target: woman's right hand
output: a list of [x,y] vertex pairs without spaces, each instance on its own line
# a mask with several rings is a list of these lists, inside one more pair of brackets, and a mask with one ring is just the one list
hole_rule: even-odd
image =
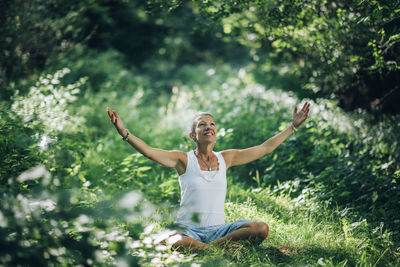
[[[174,151],[168,151],[161,149],[157,148],[153,148],[149,146],[143,141],[134,135],[130,135],[129,144],[146,157],[164,166],[174,168],[177,170],[179,175],[183,174],[185,172],[187,164],[187,156],[185,152],[173,150]],[[127,131],[122,122],[122,121],[115,110],[111,111],[109,107],[107,107],[107,113],[111,121],[114,125],[117,130],[122,137],[126,137]]]
[[111,111],[109,107],[107,107],[107,113],[110,119],[110,120],[114,125],[118,132],[121,136],[125,136],[126,134],[126,130],[122,121],[115,110]]

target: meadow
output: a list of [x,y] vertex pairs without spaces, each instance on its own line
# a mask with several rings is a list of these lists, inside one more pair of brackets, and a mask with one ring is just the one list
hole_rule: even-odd
[[[107,105],[117,110],[130,131],[155,147],[188,151],[195,146],[187,136],[191,118],[196,111],[212,111],[217,119],[218,130],[217,151],[232,147],[242,148],[260,143],[288,125],[293,107],[302,101],[289,93],[257,84],[244,67],[235,69],[227,65],[182,66],[174,78],[177,82],[170,94],[154,94],[151,89],[155,84],[146,74],[122,68],[116,52],[108,52],[96,57],[80,55],[78,62],[70,62],[72,68],[62,62],[63,69],[42,75],[24,96],[15,94],[11,108],[2,114],[2,204],[0,217],[2,236],[2,264],[22,265],[28,263],[66,265],[75,264],[132,266],[136,264],[154,266],[168,265],[197,266],[288,266],[320,265],[335,266],[395,266],[399,264],[397,203],[392,204],[386,195],[398,178],[398,172],[390,173],[395,162],[383,163],[381,157],[397,156],[390,146],[374,134],[383,129],[389,131],[388,124],[374,126],[382,128],[363,128],[363,114],[348,115],[330,101],[312,101],[310,120],[274,152],[255,162],[229,171],[226,210],[228,222],[241,218],[266,222],[270,227],[270,236],[260,245],[236,243],[194,254],[189,251],[174,251],[170,245],[160,245],[161,240],[172,226],[180,195],[177,175],[174,170],[159,166],[145,158],[120,139],[105,113]],[[92,87],[90,76],[79,76],[83,72],[100,66],[106,76],[100,86]],[[371,179],[383,181],[380,185],[366,188]],[[388,185],[384,183],[386,177],[392,177]],[[364,161],[370,163],[361,168]],[[362,133],[363,143],[358,139]]]
[[[18,0],[0,5],[1,31],[6,37],[0,39],[0,266],[344,266],[400,266],[400,125],[398,104],[399,64],[398,4],[393,1],[277,1],[191,1],[137,0],[71,1]],[[195,147],[188,135],[192,116],[201,111],[211,112],[216,117],[217,137],[214,151],[258,145],[290,125],[293,108],[307,101],[312,104],[308,120],[276,150],[256,161],[229,169],[225,209],[227,221],[246,219],[266,222],[270,228],[269,237],[260,244],[234,242],[209,248],[199,252],[172,248],[174,222],[180,199],[178,176],[175,170],[160,166],[140,154],[122,140],[107,116],[106,107],[116,110],[130,132],[154,147],[190,151]]]

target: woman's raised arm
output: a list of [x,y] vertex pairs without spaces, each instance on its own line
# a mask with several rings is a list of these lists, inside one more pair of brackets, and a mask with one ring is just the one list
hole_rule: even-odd
[[297,113],[297,105],[294,109],[292,119],[292,124],[283,131],[265,141],[263,144],[245,149],[234,149],[226,150],[221,152],[224,158],[227,168],[231,166],[242,165],[258,159],[267,154],[270,153],[282,143],[307,119],[310,109],[310,105],[307,101],[303,106],[301,110]]
[[122,138],[138,151],[146,157],[164,166],[173,168],[177,168],[178,173],[182,173],[185,171],[187,158],[186,157],[186,153],[179,151],[174,150],[170,151],[165,150],[151,147],[142,140],[131,133],[125,128],[122,121],[115,110],[111,111],[107,106],[107,113],[111,121]]

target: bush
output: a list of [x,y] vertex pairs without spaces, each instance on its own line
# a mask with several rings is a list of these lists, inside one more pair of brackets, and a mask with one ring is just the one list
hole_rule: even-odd
[[[164,218],[157,213],[155,208],[139,190],[148,187],[144,177],[151,168],[141,157],[135,155],[136,161],[129,155],[122,165],[117,162],[90,162],[90,158],[96,139],[88,135],[102,130],[85,120],[93,118],[93,113],[88,114],[74,113],[82,103],[75,96],[79,94],[79,88],[84,87],[85,79],[80,79],[72,83],[66,83],[62,76],[69,70],[64,70],[51,74],[43,74],[26,95],[15,94],[10,111],[2,112],[1,143],[2,159],[1,163],[0,220],[0,264],[17,266],[29,264],[37,265],[50,264],[66,266],[71,265],[121,265],[135,266],[155,259],[159,261],[186,261],[184,255],[170,252],[171,244],[168,240],[171,230],[155,232],[151,229],[145,229],[145,223],[156,222]],[[121,169],[132,163],[134,167],[130,170]],[[95,173],[89,173],[94,164],[97,169]],[[155,245],[150,247],[146,240],[150,240]],[[167,239],[167,243],[161,247],[160,242]],[[116,172],[109,168],[109,164],[115,167]],[[171,208],[166,204],[163,211]],[[105,110],[101,119],[106,119]],[[144,165],[137,169],[137,164]],[[166,252],[159,256],[159,251]]]
[[[388,116],[379,123],[374,125],[368,120],[369,116],[363,113],[347,115],[331,102],[321,100],[312,104],[310,117],[305,125],[272,153],[254,162],[231,169],[231,174],[235,181],[243,181],[251,186],[274,186],[278,184],[276,191],[291,190],[292,196],[300,198],[310,194],[321,202],[350,208],[377,226],[382,222],[399,238],[398,222],[400,218],[396,208],[400,202],[400,189],[398,183],[399,173],[398,136],[400,125],[396,116]],[[230,74],[234,71],[225,67],[211,71],[203,68],[203,77],[209,76],[209,80],[203,84],[187,85],[183,84],[171,98],[170,109],[166,112],[182,124],[182,120],[189,126],[190,116],[186,111],[199,110],[209,110],[215,115],[219,129],[216,150],[231,148],[243,148],[260,144],[288,126],[291,119],[292,109],[298,100],[290,94],[277,90],[266,90],[263,86],[252,83],[253,77],[243,69],[239,70],[237,78]],[[202,91],[192,91],[197,86],[201,87]],[[196,81],[203,81],[198,76]]]
[[[152,88],[154,84],[149,75],[114,66],[118,61],[118,53],[109,52],[92,59],[83,60],[83,67],[49,74],[43,74],[26,95],[15,94],[9,113],[5,111],[1,126],[2,158],[1,181],[2,185],[0,215],[1,247],[1,263],[5,265],[22,265],[27,262],[67,265],[76,264],[112,265],[124,262],[130,264],[177,262],[191,257],[179,257],[158,241],[169,232],[154,234],[154,229],[144,227],[150,222],[161,227],[170,226],[172,219],[159,214],[172,217],[179,198],[177,175],[175,170],[162,167],[134,152],[116,133],[105,112],[107,105],[118,110],[127,128],[151,146],[186,151],[195,147],[187,136],[192,116],[199,111],[211,111],[216,117],[218,129],[217,151],[229,148],[243,148],[259,144],[289,125],[293,106],[300,101],[290,94],[266,88],[256,83],[247,68],[235,69],[226,65],[211,66],[207,65],[184,66],[172,76],[175,83],[171,95],[162,93],[156,94]],[[348,116],[339,108],[329,101],[312,102],[312,112],[308,122],[271,154],[253,163],[233,168],[229,173],[229,180],[245,188],[239,197],[243,199],[252,188],[269,187],[265,192],[290,195],[296,202],[311,199],[322,208],[340,206],[339,210],[352,209],[355,217],[364,216],[386,241],[379,243],[391,245],[390,236],[398,238],[396,206],[400,198],[398,194],[398,123],[395,117],[388,117],[379,124],[370,126],[363,113]],[[93,89],[97,75],[90,76],[99,65],[111,73]],[[80,72],[88,73],[87,78],[81,80]],[[76,58],[66,65],[74,66]]]

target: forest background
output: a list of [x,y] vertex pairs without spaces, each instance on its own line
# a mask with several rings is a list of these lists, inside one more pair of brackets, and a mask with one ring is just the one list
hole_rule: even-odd
[[[28,265],[161,265],[203,266],[244,265],[259,266],[264,265],[395,266],[400,264],[400,186],[400,104],[400,1],[333,1],[318,0],[273,1],[220,0],[210,1],[118,0],[84,1],[2,0],[0,4],[0,126],[1,157],[0,162],[0,265]],[[105,113],[106,106],[117,109],[130,131],[154,147],[188,151],[194,147],[187,135],[191,117],[198,111],[210,111],[216,116],[218,128],[217,151],[229,148],[243,148],[258,144],[286,127],[290,122],[293,106],[307,100],[312,103],[310,119],[274,152],[255,162],[229,170],[226,211],[228,221],[242,218],[267,221],[271,229],[270,237],[259,246],[241,243],[196,254],[173,250],[168,242],[164,245],[159,242],[167,237],[179,202],[179,185],[175,171],[159,166],[140,155],[120,139]]]

